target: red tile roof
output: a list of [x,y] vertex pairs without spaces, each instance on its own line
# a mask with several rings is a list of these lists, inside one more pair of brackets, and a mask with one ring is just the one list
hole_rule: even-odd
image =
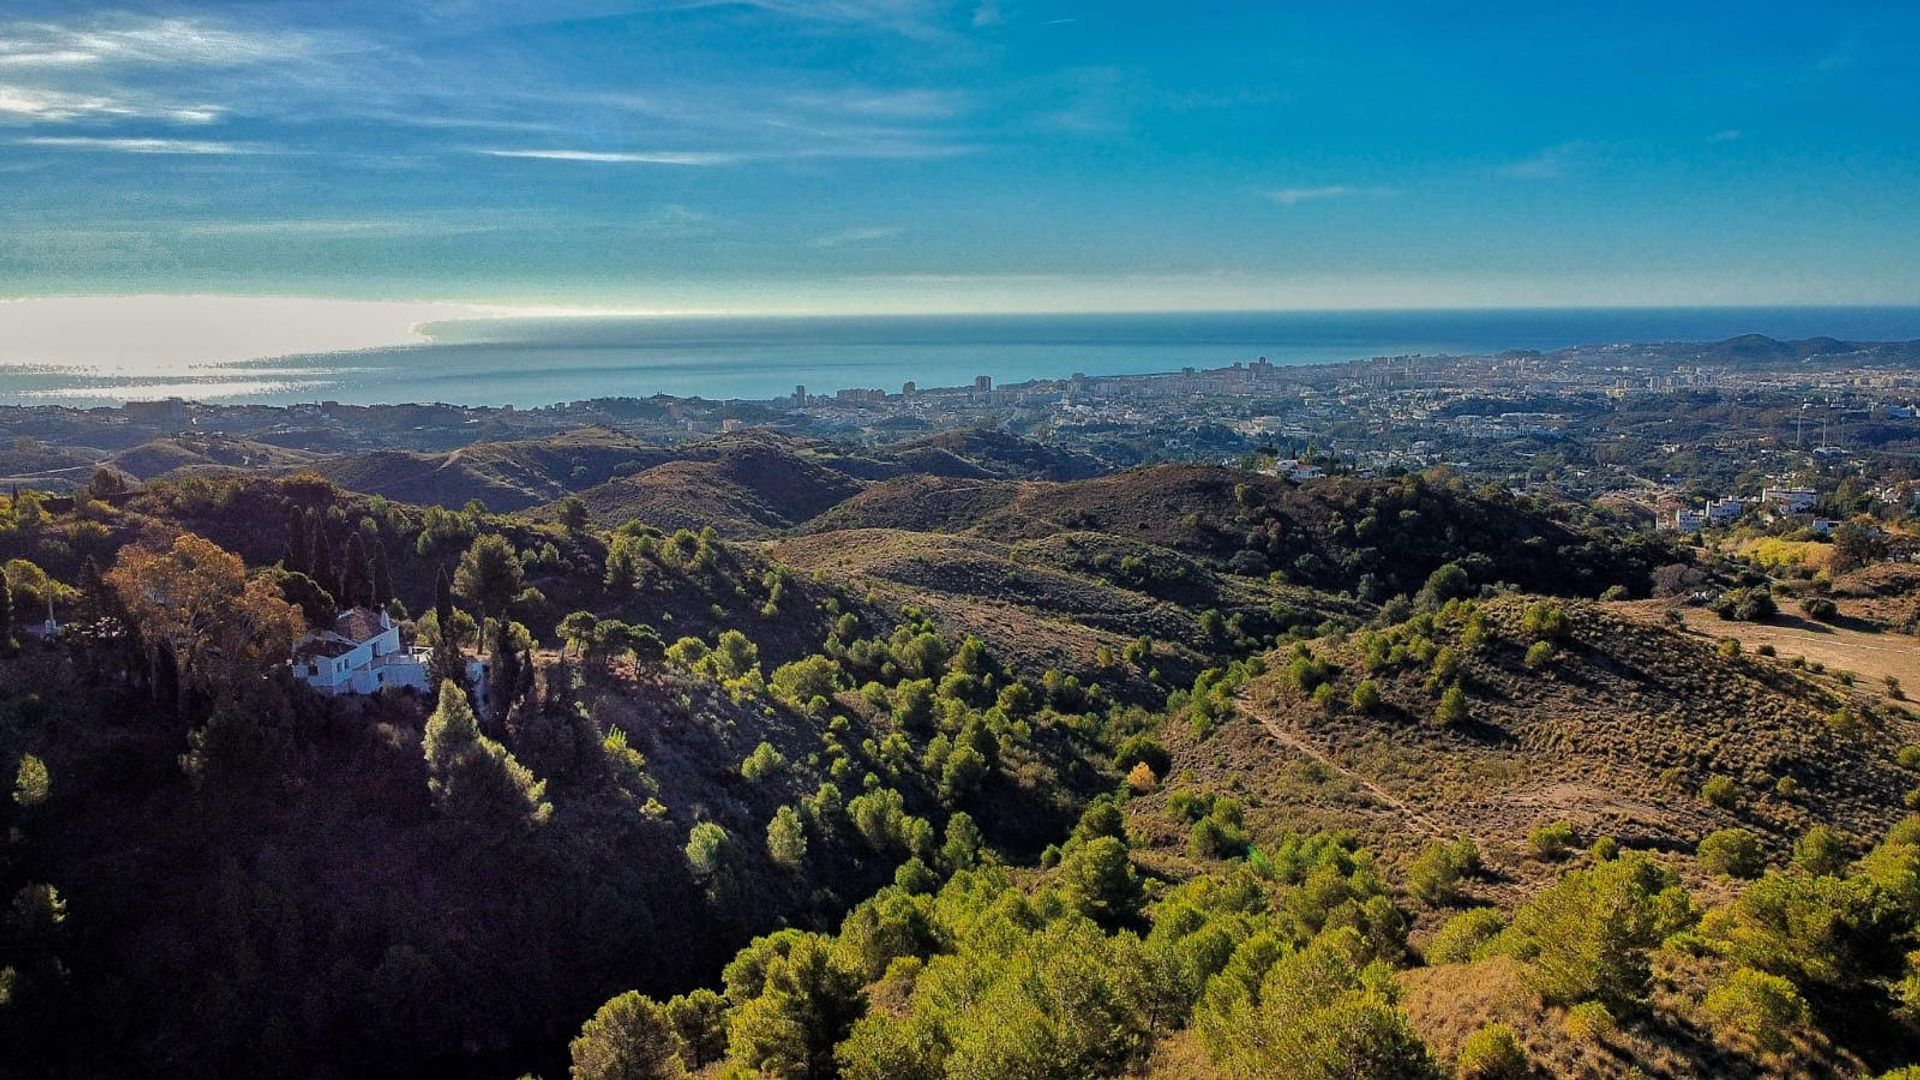
[[379,614],[366,608],[356,607],[340,614],[336,620],[335,631],[356,644],[363,643],[383,633]]

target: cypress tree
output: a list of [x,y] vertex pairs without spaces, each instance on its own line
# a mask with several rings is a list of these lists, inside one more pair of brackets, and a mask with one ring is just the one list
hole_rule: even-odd
[[311,558],[309,573],[327,592],[337,598],[341,595],[341,585],[338,577],[325,522],[317,512],[312,513],[309,524],[312,537]]
[[282,561],[287,570],[302,573],[308,573],[310,569],[310,552],[304,511],[297,506],[290,506],[287,527],[288,536],[286,553]]
[[386,548],[382,540],[375,535],[370,554],[372,573],[372,600],[375,607],[384,608],[394,597]]
[[358,532],[349,532],[341,569],[341,602],[344,608],[371,604],[372,584],[365,547]]
[[449,578],[443,566],[439,572],[436,583],[435,616],[439,635],[429,657],[429,676],[436,683],[450,681],[458,686],[466,687],[465,666],[459,649],[454,641],[452,628],[454,612]]
[[14,632],[13,604],[11,587],[4,570],[0,568],[0,649],[10,651],[15,647]]

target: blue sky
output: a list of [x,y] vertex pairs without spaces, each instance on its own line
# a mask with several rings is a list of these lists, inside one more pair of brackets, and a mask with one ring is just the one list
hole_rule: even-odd
[[1916,5],[1711,3],[1305,5],[1276,3],[855,0],[492,3],[485,0],[117,5],[13,0],[0,8],[0,296],[124,293],[269,294],[635,310],[896,311],[1920,302],[1920,102],[1912,60],[1920,51]]

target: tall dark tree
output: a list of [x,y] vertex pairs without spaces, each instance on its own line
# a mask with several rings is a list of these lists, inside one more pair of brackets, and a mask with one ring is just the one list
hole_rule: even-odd
[[465,665],[453,632],[454,609],[449,577],[444,567],[439,571],[436,582],[435,611],[437,635],[429,660],[429,675],[435,683],[451,681],[458,686],[466,686]]
[[308,572],[326,591],[337,598],[341,597],[342,592],[325,519],[315,510],[309,520],[311,539],[311,568]]
[[489,695],[495,716],[504,718],[515,702],[521,679],[521,656],[513,647],[510,621],[503,617],[492,621],[494,633],[488,648],[492,658],[489,670]]
[[373,589],[372,576],[365,548],[358,531],[349,532],[342,563],[341,574],[342,604],[347,607],[371,605]]
[[286,552],[282,561],[287,570],[311,574],[311,552],[308,535],[306,514],[299,506],[292,506],[289,510],[287,529],[288,535]]
[[15,646],[12,590],[4,570],[0,568],[0,650],[11,651]]
[[78,584],[80,595],[80,611],[81,621],[89,624],[97,622],[111,610],[107,597],[107,587],[101,570],[93,556],[89,555],[83,562]]
[[372,541],[369,554],[372,574],[372,602],[375,607],[384,608],[394,597],[387,551],[383,541],[376,535]]

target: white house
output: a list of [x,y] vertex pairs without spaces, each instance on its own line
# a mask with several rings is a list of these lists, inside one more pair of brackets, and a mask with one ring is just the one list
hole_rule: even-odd
[[[339,615],[332,629],[308,633],[295,644],[292,661],[293,673],[319,691],[331,695],[376,693],[385,688],[411,688],[425,692],[429,687],[427,672],[428,649],[403,645],[398,630],[386,612],[355,607]],[[485,664],[480,661],[469,661],[468,680],[483,680]]]
[[1765,502],[1779,505],[1785,512],[1792,514],[1805,513],[1813,509],[1818,497],[1817,492],[1811,489],[1802,488],[1768,487],[1763,489],[1762,498]]
[[1727,523],[1737,519],[1745,513],[1748,507],[1747,502],[1737,497],[1730,496],[1710,501],[1706,508],[1706,517],[1708,522],[1715,525]]

